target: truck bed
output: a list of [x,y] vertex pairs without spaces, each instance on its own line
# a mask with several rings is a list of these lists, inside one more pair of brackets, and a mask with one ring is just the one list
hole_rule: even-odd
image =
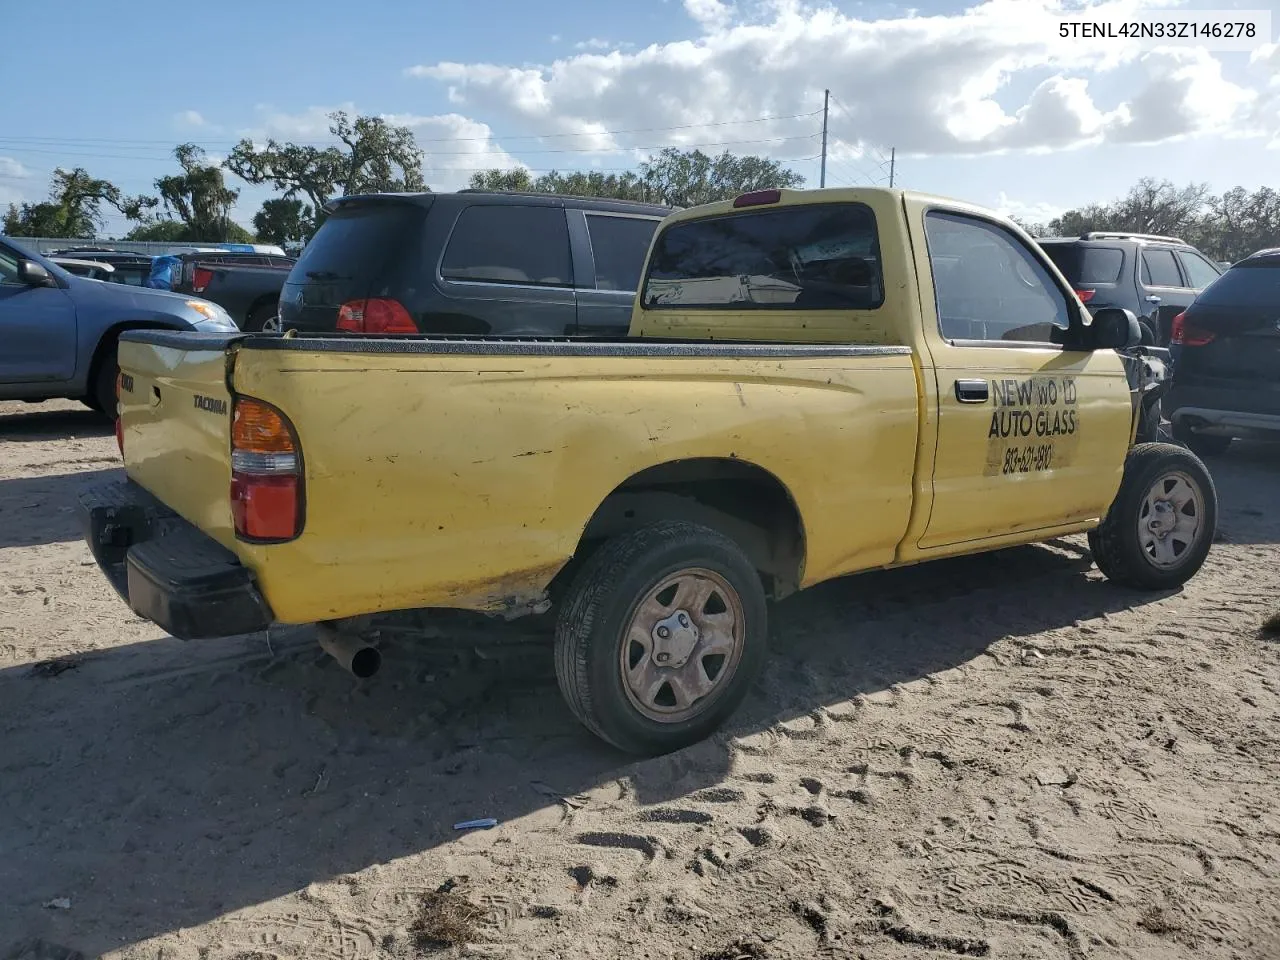
[[[746,463],[772,474],[789,492],[802,516],[824,518],[807,533],[805,581],[890,562],[911,514],[919,403],[914,357],[908,347],[705,341],[240,335],[199,336],[140,330],[122,337],[119,362],[130,383],[121,405],[127,474],[250,567],[278,620],[294,622],[427,606],[496,610],[536,598],[572,555],[596,508],[618,487],[647,470],[692,459]],[[301,536],[288,543],[265,545],[236,540],[228,501],[230,416],[237,394],[272,403],[293,421],[304,463],[306,522]],[[850,484],[830,484],[832,475],[850,477]]]

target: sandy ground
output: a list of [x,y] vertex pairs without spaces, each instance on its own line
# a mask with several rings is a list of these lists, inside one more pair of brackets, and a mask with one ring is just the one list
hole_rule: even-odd
[[[634,763],[580,730],[558,698],[546,641],[526,627],[500,629],[462,617],[433,619],[424,635],[388,633],[382,674],[361,684],[325,658],[306,629],[185,644],[134,618],[93,566],[72,510],[76,488],[118,469],[113,438],[85,411],[68,403],[0,409],[0,960],[362,958],[460,954],[499,957],[1234,958],[1280,958],[1280,642],[1261,627],[1280,607],[1280,449],[1242,445],[1211,464],[1222,500],[1221,536],[1204,570],[1184,591],[1160,597],[1118,590],[1100,579],[1079,539],[831,583],[778,605],[772,612],[773,654],[753,698],[723,735],[667,758]],[[497,829],[461,834],[451,825],[469,817],[497,817]],[[454,936],[470,942],[440,949],[432,941]]]

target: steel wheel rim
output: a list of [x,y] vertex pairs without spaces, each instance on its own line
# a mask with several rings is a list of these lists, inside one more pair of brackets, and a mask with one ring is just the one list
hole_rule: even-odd
[[1187,473],[1175,471],[1160,476],[1149,488],[1140,508],[1137,523],[1139,545],[1148,562],[1159,569],[1173,569],[1185,562],[1204,529],[1204,498],[1196,482]]
[[264,321],[261,329],[264,332],[278,332],[279,328],[279,321],[278,317],[272,317]]
[[634,606],[621,637],[619,663],[623,689],[634,708],[646,718],[662,723],[680,723],[702,714],[728,685],[741,659],[745,634],[745,614],[740,596],[722,575],[704,568],[686,568],[664,577]]

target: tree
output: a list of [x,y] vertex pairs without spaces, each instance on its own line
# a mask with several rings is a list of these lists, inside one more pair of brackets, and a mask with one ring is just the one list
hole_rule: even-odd
[[230,212],[240,192],[227,187],[220,167],[206,162],[205,151],[193,143],[183,143],[174,148],[174,155],[181,167],[182,173],[156,179],[155,185],[166,213],[186,226],[184,239],[195,241],[225,241],[248,236],[247,231],[230,220]]
[[380,117],[358,116],[353,120],[343,110],[330,114],[329,132],[341,145],[324,148],[270,140],[261,148],[246,138],[239,142],[227,158],[226,167],[243,180],[253,184],[270,184],[283,191],[285,200],[305,196],[317,217],[322,215],[325,204],[336,196],[368,192],[427,191],[422,171],[423,154],[409,127],[391,125]]
[[1096,203],[1066,212],[1042,227],[1037,224],[1033,236],[1079,236],[1092,231],[1120,231],[1178,236],[1218,259],[1236,260],[1265,247],[1280,245],[1280,194],[1268,186],[1251,193],[1242,187],[1232,188],[1220,196],[1211,195],[1206,184],[1191,184],[1180,188],[1168,181],[1143,178],[1121,199],[1108,203]]
[[729,199],[742,193],[769,188],[799,187],[805,182],[802,176],[785,168],[777,161],[757,156],[736,156],[726,151],[714,158],[696,150],[684,152],[670,146],[641,165],[641,177],[649,198],[674,206],[689,206]]
[[104,222],[102,204],[112,206],[131,219],[138,219],[144,210],[156,204],[153,198],[126,196],[113,184],[106,180],[91,177],[85,169],[78,167],[69,171],[59,167],[52,174],[49,200],[37,203],[11,204],[4,220],[4,232],[9,236],[84,238],[94,238]]
[[306,242],[314,232],[315,228],[313,209],[300,199],[284,197],[267,200],[252,219],[259,241],[283,245],[293,242]]
[[778,161],[756,156],[736,156],[727,152],[713,158],[698,150],[686,151],[668,148],[640,165],[638,171],[609,174],[596,171],[563,173],[552,171],[534,180],[526,169],[492,169],[476,172],[471,178],[471,187],[479,189],[519,190],[665,203],[672,206],[688,206],[731,198],[745,192],[776,187],[796,187],[805,183],[802,176],[783,167]]

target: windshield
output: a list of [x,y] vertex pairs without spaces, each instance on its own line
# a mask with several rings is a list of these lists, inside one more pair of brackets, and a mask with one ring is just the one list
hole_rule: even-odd
[[1195,303],[1208,306],[1229,307],[1272,307],[1280,316],[1280,257],[1275,261],[1260,263],[1250,263],[1246,261],[1229,269],[1199,295]]

